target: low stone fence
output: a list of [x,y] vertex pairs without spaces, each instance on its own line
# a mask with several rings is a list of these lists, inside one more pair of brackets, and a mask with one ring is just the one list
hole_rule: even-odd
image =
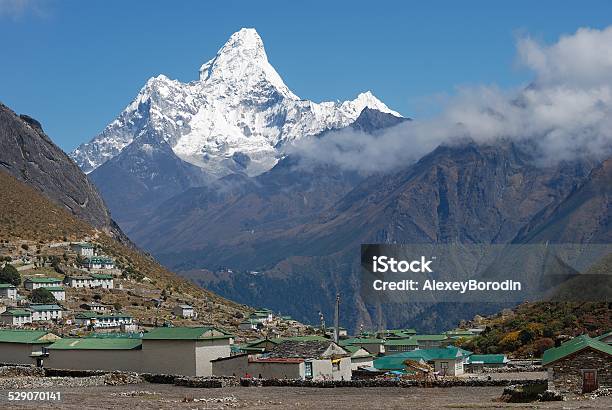
[[215,388],[232,387],[239,386],[240,384],[237,378],[233,377],[175,377],[174,385],[181,386],[197,388]]
[[32,366],[8,365],[2,365],[0,368],[0,378],[29,377],[43,377],[45,374],[44,369]]
[[360,388],[377,387],[421,387],[440,388],[464,386],[465,387],[501,387],[519,384],[526,385],[546,385],[547,381],[544,379],[520,380],[491,380],[465,379],[455,378],[457,379],[436,380],[430,381],[408,380],[373,379],[338,381],[319,381],[287,379],[240,379],[240,385],[246,387],[257,386],[266,387],[270,386],[279,387],[302,387],[325,388],[348,387]]

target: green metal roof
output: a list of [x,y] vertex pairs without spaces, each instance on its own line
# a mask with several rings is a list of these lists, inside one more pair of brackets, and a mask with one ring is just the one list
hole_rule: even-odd
[[45,286],[43,288],[52,292],[53,291],[65,291],[65,288],[61,286]]
[[412,337],[408,337],[410,338],[396,339],[389,339],[385,341],[384,345],[387,346],[418,346],[418,340],[417,340]]
[[473,363],[494,364],[505,364],[508,360],[506,356],[502,354],[485,354],[479,355],[476,354],[469,356],[469,363]]
[[34,277],[32,278],[28,278],[23,282],[42,283],[59,283],[62,281],[61,280],[56,278],[42,277]]
[[612,356],[612,346],[611,346],[596,339],[591,338],[587,335],[581,335],[570,340],[562,344],[558,347],[552,348],[545,351],[542,360],[542,364],[545,366],[578,352],[584,349],[589,348],[602,352],[608,355]]
[[29,306],[29,309],[36,311],[40,311],[59,310],[64,310],[59,305],[55,304],[40,304],[34,305],[34,304]]
[[151,330],[143,336],[143,340],[199,340],[226,339],[233,336],[219,329],[211,327],[159,327]]
[[411,336],[417,340],[422,341],[443,341],[448,339],[447,335],[441,334],[429,334],[425,335],[415,335]]
[[608,332],[603,334],[595,338],[596,339],[600,341],[607,337],[612,336],[612,331],[610,331]]
[[2,315],[17,316],[31,316],[31,312],[29,311],[24,310],[20,309],[11,309],[13,310],[8,310],[2,313]]
[[49,340],[45,340],[46,337],[58,338],[54,335],[46,331],[38,330],[20,330],[4,329],[0,329],[0,343],[19,343],[36,344],[49,343]]
[[132,338],[66,338],[58,341],[49,346],[48,349],[53,350],[125,350],[140,349],[142,343],[140,339]]
[[17,288],[14,285],[5,283],[0,283],[0,289],[5,288],[10,288],[8,289]]
[[109,274],[104,274],[92,273],[90,276],[94,279],[113,279],[113,275]]
[[385,356],[374,361],[374,367],[381,370],[395,370],[402,369],[406,366],[402,363],[407,359],[416,360],[422,360],[426,362],[436,360],[451,360],[462,359],[472,354],[469,351],[452,346],[444,348],[430,349],[421,349]]
[[351,338],[340,341],[341,346],[342,345],[359,344],[383,344],[384,340],[383,339],[373,338]]

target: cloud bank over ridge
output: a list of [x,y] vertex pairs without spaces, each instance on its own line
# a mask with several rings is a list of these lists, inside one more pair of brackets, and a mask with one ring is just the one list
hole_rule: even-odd
[[368,173],[389,171],[416,160],[441,144],[467,138],[484,143],[500,138],[519,140],[529,139],[536,142],[546,162],[572,159],[583,156],[600,157],[612,155],[612,26],[602,30],[582,28],[572,35],[562,36],[555,44],[546,45],[526,36],[517,41],[518,61],[534,73],[534,79],[529,86],[516,90],[503,90],[495,86],[461,88],[448,102],[440,114],[434,118],[403,123],[374,136],[348,129],[328,133],[321,139],[304,139],[287,148],[287,153],[300,155],[308,161],[336,164],[346,169]]

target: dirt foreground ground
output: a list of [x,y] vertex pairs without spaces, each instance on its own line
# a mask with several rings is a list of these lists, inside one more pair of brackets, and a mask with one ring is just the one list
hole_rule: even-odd
[[404,388],[330,388],[236,387],[217,389],[205,389],[181,387],[170,385],[141,383],[132,385],[58,388],[52,390],[61,392],[61,402],[46,401],[26,402],[8,402],[6,390],[1,393],[0,408],[15,409],[29,408],[42,409],[54,408],[63,409],[221,409],[229,408],[286,409],[383,409],[460,408],[464,409],[513,408],[612,408],[612,396],[602,397],[592,400],[573,400],[562,402],[511,404],[497,401],[502,393],[503,387]]

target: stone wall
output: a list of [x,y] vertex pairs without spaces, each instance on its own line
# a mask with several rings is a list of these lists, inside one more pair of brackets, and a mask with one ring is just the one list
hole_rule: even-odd
[[590,349],[585,349],[575,354],[562,359],[554,363],[549,368],[549,387],[554,390],[562,392],[569,392],[578,394],[582,394],[582,384],[583,380],[582,371],[588,369],[593,369],[597,370],[597,379],[600,387],[612,387],[612,357],[601,352]]

